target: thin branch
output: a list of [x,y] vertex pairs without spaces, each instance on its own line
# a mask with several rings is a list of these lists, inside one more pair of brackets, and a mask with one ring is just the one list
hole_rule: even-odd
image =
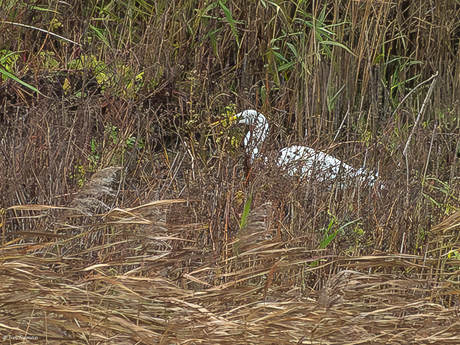
[[[414,133],[417,126],[420,121],[422,115],[434,88],[435,80],[436,82],[436,77],[438,76],[438,72],[436,72],[436,74],[429,78],[427,81],[433,79],[424,101],[419,112],[416,120],[412,130],[406,143],[405,147],[403,151],[403,155],[406,156],[408,147],[412,136]],[[418,86],[422,85],[422,83],[415,88],[411,92],[415,90]],[[402,100],[404,101],[410,93]]]
[[81,47],[81,44],[78,43],[59,35],[53,33],[49,31],[39,28],[24,24],[20,23],[16,23],[7,21],[2,21],[1,23],[14,25],[37,30],[48,34],[59,38],[71,43],[72,43]]

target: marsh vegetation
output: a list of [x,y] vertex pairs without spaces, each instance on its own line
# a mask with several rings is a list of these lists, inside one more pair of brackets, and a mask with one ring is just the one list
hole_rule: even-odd
[[[67,1],[7,1],[0,1],[0,225],[2,240],[0,251],[0,335],[32,343],[69,344],[199,344],[459,344],[460,338],[458,319],[459,219],[459,71],[460,5],[454,1],[362,1],[348,0],[286,1]],[[349,166],[379,173],[375,185],[367,186],[344,177],[326,185],[320,178],[289,175],[276,165],[280,149],[293,145],[305,145],[338,158]],[[241,142],[249,129],[232,125],[230,117],[246,109],[256,109],[265,115],[271,127],[262,149],[266,159],[249,161]]]

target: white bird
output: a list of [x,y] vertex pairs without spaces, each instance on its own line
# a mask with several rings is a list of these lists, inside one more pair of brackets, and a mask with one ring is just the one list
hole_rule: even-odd
[[[371,174],[364,168],[356,169],[340,160],[325,153],[306,146],[295,145],[281,149],[277,165],[282,168],[285,168],[290,175],[298,174],[303,177],[307,177],[314,176],[317,181],[329,181],[338,177],[347,178],[359,178],[363,181],[366,180],[372,186],[378,174]],[[250,156],[251,163],[260,156],[259,148],[263,143],[268,134],[269,126],[265,116],[256,110],[246,110],[239,113],[235,116],[239,124],[246,124],[252,126],[252,130],[248,132],[244,139],[244,144]]]

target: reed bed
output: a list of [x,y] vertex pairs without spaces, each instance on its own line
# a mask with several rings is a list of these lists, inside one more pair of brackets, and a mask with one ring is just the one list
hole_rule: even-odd
[[[341,0],[273,2],[222,1],[206,2],[185,1],[87,2],[4,1],[0,3],[0,173],[0,333],[9,343],[124,344],[459,344],[458,299],[459,152],[458,45],[460,15],[459,4],[442,0],[388,2]],[[377,183],[370,188],[344,176],[330,183],[287,175],[275,165],[279,149],[292,144],[307,145],[337,157],[349,165],[378,173]],[[230,124],[230,117],[245,109],[258,109],[267,117],[271,129],[262,151],[267,158],[249,164],[240,143],[247,129]]]

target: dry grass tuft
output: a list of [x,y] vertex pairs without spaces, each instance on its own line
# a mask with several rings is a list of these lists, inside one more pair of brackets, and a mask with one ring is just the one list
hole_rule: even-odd
[[76,196],[70,203],[69,207],[74,208],[82,214],[89,216],[102,212],[107,212],[112,208],[106,203],[107,199],[111,197],[112,199],[116,197],[116,191],[112,186],[119,183],[119,174],[123,167],[108,167],[103,169],[102,169],[93,175],[90,180],[85,183]]

